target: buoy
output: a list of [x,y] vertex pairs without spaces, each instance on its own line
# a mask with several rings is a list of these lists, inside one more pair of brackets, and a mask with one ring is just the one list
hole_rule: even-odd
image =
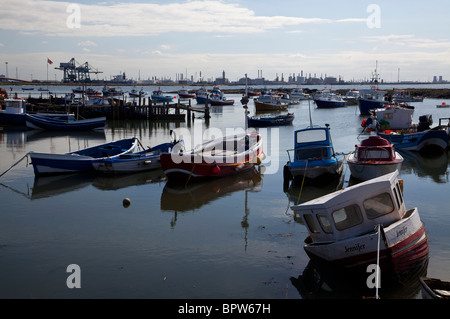
[[214,174],[218,174],[220,171],[220,167],[216,165],[212,168],[213,175]]
[[123,206],[126,208],[130,206],[131,202],[129,198],[125,198],[124,200],[123,198]]

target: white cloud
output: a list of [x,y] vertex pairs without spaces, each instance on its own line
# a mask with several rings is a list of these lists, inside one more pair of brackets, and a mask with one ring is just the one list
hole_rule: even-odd
[[76,44],[79,46],[88,47],[95,47],[98,45],[94,42],[89,40],[87,41],[82,41]]
[[[43,0],[17,0],[4,3],[0,14],[0,29],[9,30],[16,30],[33,34],[37,33],[54,36],[110,37],[115,36],[147,36],[163,34],[169,32],[201,32],[225,34],[232,33],[260,33],[268,30],[313,23],[333,23],[330,19],[281,16],[258,16],[254,11],[237,5],[216,0],[206,1],[190,1],[179,3],[154,4],[150,3],[122,3],[78,4],[80,28],[73,28],[73,15],[78,13],[67,10],[72,3]],[[347,18],[347,22],[356,20]],[[336,20],[341,23],[346,20]]]
[[450,48],[450,41],[447,39],[436,39],[418,38],[413,34],[389,34],[391,35],[378,36],[374,36],[362,37],[362,40],[373,43],[377,43],[385,45],[396,46],[406,46],[416,48],[427,48],[431,49],[436,48]]

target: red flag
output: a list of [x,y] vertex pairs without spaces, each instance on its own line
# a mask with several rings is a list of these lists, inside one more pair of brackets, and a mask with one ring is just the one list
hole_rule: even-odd
[[52,62],[49,58],[47,58],[48,62],[47,60],[48,64],[53,64],[53,60]]

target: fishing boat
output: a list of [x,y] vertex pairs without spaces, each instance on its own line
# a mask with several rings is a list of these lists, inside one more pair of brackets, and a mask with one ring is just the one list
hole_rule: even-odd
[[146,93],[141,87],[141,90],[139,91],[135,90],[137,89],[132,89],[129,93],[130,96],[133,97],[142,97],[146,95]]
[[[294,149],[287,150],[289,160],[284,168],[285,179],[295,178],[298,176],[302,176],[312,180],[327,177],[339,177],[342,173],[343,168],[344,156],[340,154],[335,153],[328,123],[323,127],[309,127],[305,129],[298,130],[294,132]],[[291,152],[294,155],[291,157]]]
[[254,99],[254,102],[256,111],[273,111],[286,110],[288,107],[288,103],[285,103],[281,101],[281,97],[279,95],[269,94],[263,94]]
[[217,94],[213,94],[211,95],[210,96],[210,104],[214,106],[220,106],[229,105],[233,105],[234,103],[234,99],[228,99],[222,94],[223,95]]
[[323,92],[318,98],[314,98],[314,102],[315,102],[318,108],[331,108],[342,107],[346,106],[348,102],[345,100],[339,95],[330,91],[326,92]]
[[379,265],[382,276],[395,277],[405,275],[417,269],[422,265],[427,262],[429,250],[426,232],[417,208],[407,209],[405,205],[402,190],[403,183],[398,180],[398,171],[351,186],[298,205],[291,207],[297,217],[301,217],[305,224],[309,233],[305,241],[304,250],[310,258],[320,260],[348,270],[367,273],[367,266],[372,265]]
[[39,175],[54,174],[75,173],[87,171],[94,171],[93,161],[102,159],[119,157],[121,155],[134,152],[134,151],[138,144],[138,139],[134,137],[120,140],[68,153],[62,154],[31,152],[30,156],[33,167],[34,173],[37,177]]
[[205,104],[208,98],[209,94],[207,90],[203,87],[196,91],[196,100],[197,104]]
[[283,115],[269,116],[258,116],[248,117],[247,122],[248,120],[248,126],[251,127],[260,127],[281,126],[293,124],[292,123],[295,117],[293,113],[288,113]]
[[151,99],[156,101],[157,102],[168,102],[172,101],[174,97],[173,96],[165,95],[160,89],[152,92]]
[[386,129],[394,130],[405,129],[410,129],[412,126],[413,116],[415,108],[406,104],[387,104],[382,107],[373,109],[372,111],[375,115],[377,120],[380,124],[384,124],[388,126]]
[[132,173],[161,168],[160,160],[160,156],[163,152],[170,153],[174,146],[174,143],[163,143],[139,152],[122,154],[117,157],[94,160],[92,163],[94,169],[102,173],[118,174],[125,173]]
[[393,96],[393,100],[397,102],[423,102],[424,97],[415,97],[411,96],[410,92],[409,92],[405,90],[395,90]]
[[348,156],[347,163],[352,176],[360,180],[367,180],[393,172],[400,169],[404,159],[395,149],[394,145],[386,140],[376,135],[372,135],[355,146],[355,151]]
[[121,89],[117,90],[116,88],[111,88],[105,85],[102,90],[103,96],[107,97],[120,96],[124,94],[124,93]]
[[26,121],[26,100],[19,98],[15,99],[4,99],[4,108],[0,107],[0,123],[4,124],[21,125],[25,125]]
[[309,98],[309,94],[304,93],[303,89],[301,88],[293,88],[289,94],[291,97],[300,100],[307,100]]
[[166,153],[161,154],[161,165],[162,169],[169,179],[182,180],[225,177],[247,171],[260,163],[263,156],[262,147],[262,139],[259,133],[254,132],[231,135],[220,138],[209,140],[188,151],[174,152],[170,154]]
[[28,128],[36,129],[40,129],[60,131],[71,131],[94,130],[103,129],[105,125],[106,121],[106,117],[102,117],[87,119],[80,120],[70,119],[65,120],[52,118],[47,116],[42,116],[35,114],[26,114],[26,124]]
[[246,93],[248,97],[260,96],[259,95],[261,94],[258,92],[256,92],[254,88],[250,87],[249,86],[246,90]]
[[195,98],[196,96],[196,94],[194,93],[189,93],[189,91],[188,90],[183,88],[184,89],[179,90],[178,93],[179,98],[186,99],[191,98]]
[[403,151],[416,151],[427,154],[443,153],[449,144],[449,137],[446,131],[439,129],[429,129],[431,130],[419,131],[401,131],[399,132],[390,130],[382,132],[378,132],[378,135],[394,144],[396,149]]
[[441,280],[440,279],[424,277],[420,277],[419,280],[421,288],[422,294],[423,299],[450,299],[450,282]]
[[358,91],[360,95],[358,99],[358,105],[361,115],[369,115],[372,109],[381,108],[388,103],[385,99],[387,92],[374,88],[369,89],[363,89]]

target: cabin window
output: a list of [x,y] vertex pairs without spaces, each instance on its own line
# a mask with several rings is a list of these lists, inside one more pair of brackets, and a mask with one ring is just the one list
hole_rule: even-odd
[[299,143],[306,143],[315,142],[326,141],[327,139],[326,131],[322,129],[319,129],[315,130],[310,130],[297,132],[296,138],[296,142]]
[[325,233],[333,233],[332,227],[329,219],[328,216],[318,214],[317,217],[322,228]]
[[402,207],[399,205],[401,205],[399,200],[397,188],[394,187],[393,190],[395,197],[398,209],[399,208]]
[[328,156],[326,147],[318,147],[316,148],[309,148],[297,150],[297,159],[300,160],[305,160],[315,158],[319,158],[326,157]]
[[332,215],[335,225],[338,230],[343,230],[354,226],[360,224],[363,220],[361,212],[359,206],[355,204],[342,208],[333,212]]
[[320,233],[320,229],[318,225],[313,216],[314,215],[309,214],[305,214],[304,213],[303,218],[307,225],[310,231],[310,232],[315,233]]
[[366,160],[375,159],[389,159],[391,154],[390,153],[389,151],[384,149],[379,148],[377,149],[368,149],[359,153],[361,154],[359,155],[361,159],[368,159]]
[[383,193],[376,196],[366,199],[363,204],[366,211],[366,214],[369,219],[373,219],[386,214],[390,213],[394,210],[394,206],[390,194],[386,193]]
[[399,183],[397,183],[396,186],[399,196],[401,204],[402,203],[403,203],[402,191],[401,187]]

